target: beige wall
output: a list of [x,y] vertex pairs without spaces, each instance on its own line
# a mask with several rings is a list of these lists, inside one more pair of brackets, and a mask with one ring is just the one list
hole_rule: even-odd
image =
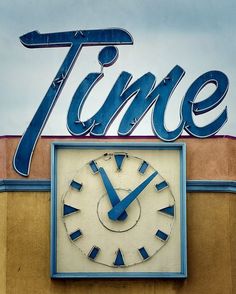
[[[49,272],[50,216],[50,192],[6,192],[0,194],[0,294],[28,294],[35,294],[39,293],[46,294],[94,293],[99,294],[127,293],[131,294],[148,293],[152,294],[179,293],[201,294],[208,293],[236,293],[236,195],[228,193],[189,193],[187,199],[188,263],[188,278],[184,280],[153,279],[147,280],[142,279],[138,280],[131,279],[105,280],[98,279],[80,280],[51,280]],[[187,179],[205,179],[236,180],[236,141],[231,139],[216,138],[203,140],[191,139],[186,139],[187,147]],[[50,177],[50,154],[49,149],[50,143],[54,139],[44,138],[40,142],[36,149],[32,164],[32,171],[31,178],[45,179]],[[0,172],[1,178],[22,178],[14,172],[11,166],[12,156],[19,138],[1,138],[0,143],[0,164],[3,168]],[[61,141],[59,138],[54,141]]]
[[6,252],[6,284],[3,269],[0,277],[1,289],[0,293],[17,294],[50,294],[99,293],[103,294],[124,293],[134,294],[175,293],[201,294],[208,293],[235,293],[236,285],[236,239],[235,235],[236,229],[236,197],[231,194],[189,194],[187,199],[188,217],[188,273],[189,277],[185,280],[166,280],[162,279],[138,280],[125,279],[111,280],[51,280],[49,273],[49,234],[50,194],[46,192],[9,192],[4,197],[0,197],[0,213],[1,217],[7,213],[7,217],[1,224],[8,222],[2,229],[8,240],[0,243],[1,258],[5,258],[1,252]]

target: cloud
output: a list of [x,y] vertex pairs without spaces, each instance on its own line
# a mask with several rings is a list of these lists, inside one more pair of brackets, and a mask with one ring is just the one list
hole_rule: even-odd
[[[230,90],[226,99],[228,105],[230,120],[230,130],[223,128],[229,132],[234,132],[236,125],[236,120],[233,116],[233,110],[236,106],[233,98],[236,92],[236,75],[235,66],[233,62],[236,48],[235,32],[236,24],[235,12],[236,2],[231,0],[207,1],[172,0],[166,1],[144,0],[103,0],[99,1],[91,0],[80,1],[42,0],[37,2],[29,0],[21,1],[14,1],[1,0],[0,5],[0,55],[1,65],[0,69],[1,79],[1,106],[0,113],[3,123],[0,127],[0,134],[6,134],[23,133],[49,86],[68,49],[28,49],[22,46],[19,40],[19,36],[33,30],[38,30],[42,33],[80,29],[119,27],[127,29],[134,37],[134,46],[120,49],[120,58],[111,71],[106,70],[107,86],[105,91],[97,89],[89,107],[94,107],[94,101],[100,101],[105,98],[119,73],[123,70],[131,71],[135,79],[149,70],[157,76],[157,82],[177,63],[186,70],[186,75],[173,98],[181,100],[188,87],[197,76],[210,69],[218,69],[224,71],[230,77]],[[96,59],[99,48],[91,50],[83,50],[78,60],[47,125],[48,133],[65,133],[66,113],[72,96],[78,84],[88,72],[100,70]],[[178,120],[178,114],[175,110],[174,118]],[[140,131],[146,130],[143,126]]]
[[104,0],[100,1],[88,0],[80,1],[66,0],[42,0],[37,2],[28,0],[23,3],[19,1],[9,1],[3,0],[0,5],[1,17],[0,23],[3,25],[5,30],[14,31],[16,26],[24,32],[26,27],[40,30],[47,29],[52,29],[54,32],[56,28],[60,29],[71,30],[74,24],[75,29],[78,26],[85,28],[99,27],[103,25],[106,27],[115,26],[135,27],[144,30],[182,30],[201,31],[202,29],[209,30],[218,30],[231,27],[235,22],[235,10],[236,6],[235,1],[231,0],[207,1],[201,0],[197,1],[181,0],[172,0],[166,1],[160,0],[156,1],[150,0],[145,1],[141,0]]

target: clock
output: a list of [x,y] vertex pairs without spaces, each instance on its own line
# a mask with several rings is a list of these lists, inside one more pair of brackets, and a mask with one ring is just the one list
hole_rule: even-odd
[[186,221],[185,204],[186,200],[185,185],[185,145],[178,143],[136,143],[54,143],[52,147],[52,224],[51,265],[52,277],[177,277],[186,277]]

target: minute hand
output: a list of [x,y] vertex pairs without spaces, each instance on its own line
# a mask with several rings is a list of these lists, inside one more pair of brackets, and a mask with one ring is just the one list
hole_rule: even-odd
[[139,195],[145,188],[154,178],[158,173],[156,170],[153,174],[152,174],[138,186],[122,200],[116,205],[108,212],[108,215],[111,220],[117,220],[119,217],[125,210]]
[[[112,206],[113,207],[119,203],[120,201],[119,197],[116,192],[116,191],[112,185],[105,171],[101,166],[98,170],[100,174],[108,196]],[[126,219],[128,215],[127,215],[126,211],[122,211],[124,212],[118,217],[118,220],[122,220],[122,221]]]

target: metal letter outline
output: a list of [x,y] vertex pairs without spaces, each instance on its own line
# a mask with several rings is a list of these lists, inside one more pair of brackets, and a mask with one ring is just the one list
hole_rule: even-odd
[[32,154],[34,149],[52,110],[70,73],[75,62],[83,46],[119,45],[126,45],[133,44],[132,36],[126,31],[122,29],[115,29],[93,30],[81,30],[64,32],[40,34],[39,32],[35,31],[26,34],[20,37],[20,39],[23,45],[29,48],[65,47],[70,47],[69,51],[66,56],[47,92],[37,110],[19,143],[13,159],[13,166],[18,173],[24,176],[28,176],[29,172]]

